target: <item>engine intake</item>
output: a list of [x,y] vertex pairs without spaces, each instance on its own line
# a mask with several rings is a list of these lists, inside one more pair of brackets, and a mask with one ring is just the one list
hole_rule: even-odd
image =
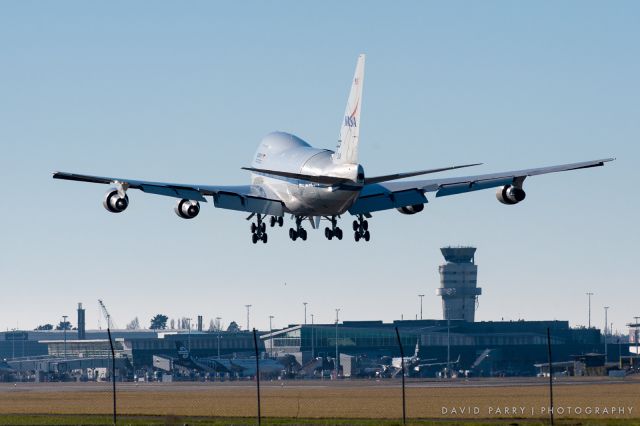
[[129,201],[128,197],[125,193],[124,197],[120,197],[117,189],[111,188],[105,195],[103,202],[103,205],[105,209],[112,213],[119,213],[124,211],[128,207]]
[[180,217],[184,219],[193,219],[199,214],[200,208],[199,202],[190,200],[182,199],[176,205],[174,209],[175,213]]
[[424,204],[415,204],[417,205],[413,205],[397,208],[397,209],[400,213],[410,215],[418,213],[424,210]]
[[525,191],[521,188],[515,187],[512,185],[506,185],[497,189],[496,196],[497,200],[504,204],[511,205],[516,204],[524,200],[526,196]]

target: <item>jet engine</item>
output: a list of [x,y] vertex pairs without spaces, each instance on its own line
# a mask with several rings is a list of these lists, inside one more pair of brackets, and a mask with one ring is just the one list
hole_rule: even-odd
[[424,210],[424,204],[415,204],[417,205],[413,205],[397,208],[398,211],[403,214],[410,215],[418,213]]
[[184,219],[193,219],[199,214],[200,208],[199,202],[185,199],[181,199],[176,205],[174,209],[175,213],[180,217]]
[[117,189],[111,188],[106,192],[103,202],[103,207],[110,212],[115,213],[119,213],[124,211],[128,207],[129,201],[128,197],[125,193],[124,197],[120,197]]
[[524,200],[526,196],[525,191],[521,188],[516,187],[512,185],[506,185],[497,189],[496,196],[497,200],[504,204],[511,205],[516,204]]

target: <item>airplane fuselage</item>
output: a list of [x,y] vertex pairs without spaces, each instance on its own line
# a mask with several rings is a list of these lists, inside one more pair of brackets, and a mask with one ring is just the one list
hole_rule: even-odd
[[283,202],[288,213],[305,216],[339,215],[345,213],[358,197],[364,181],[364,170],[359,164],[340,164],[333,161],[334,151],[314,148],[302,139],[287,133],[275,132],[266,136],[259,145],[252,163],[252,167],[270,170],[315,176],[331,176],[350,180],[348,185],[335,186],[262,173],[252,173],[251,178],[252,184],[268,188]]

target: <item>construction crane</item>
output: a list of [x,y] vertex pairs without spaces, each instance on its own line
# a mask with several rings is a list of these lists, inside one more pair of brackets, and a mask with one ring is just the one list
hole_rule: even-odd
[[103,315],[107,322],[107,327],[111,329],[117,329],[117,326],[113,321],[105,305],[101,299],[98,299],[99,304]]

